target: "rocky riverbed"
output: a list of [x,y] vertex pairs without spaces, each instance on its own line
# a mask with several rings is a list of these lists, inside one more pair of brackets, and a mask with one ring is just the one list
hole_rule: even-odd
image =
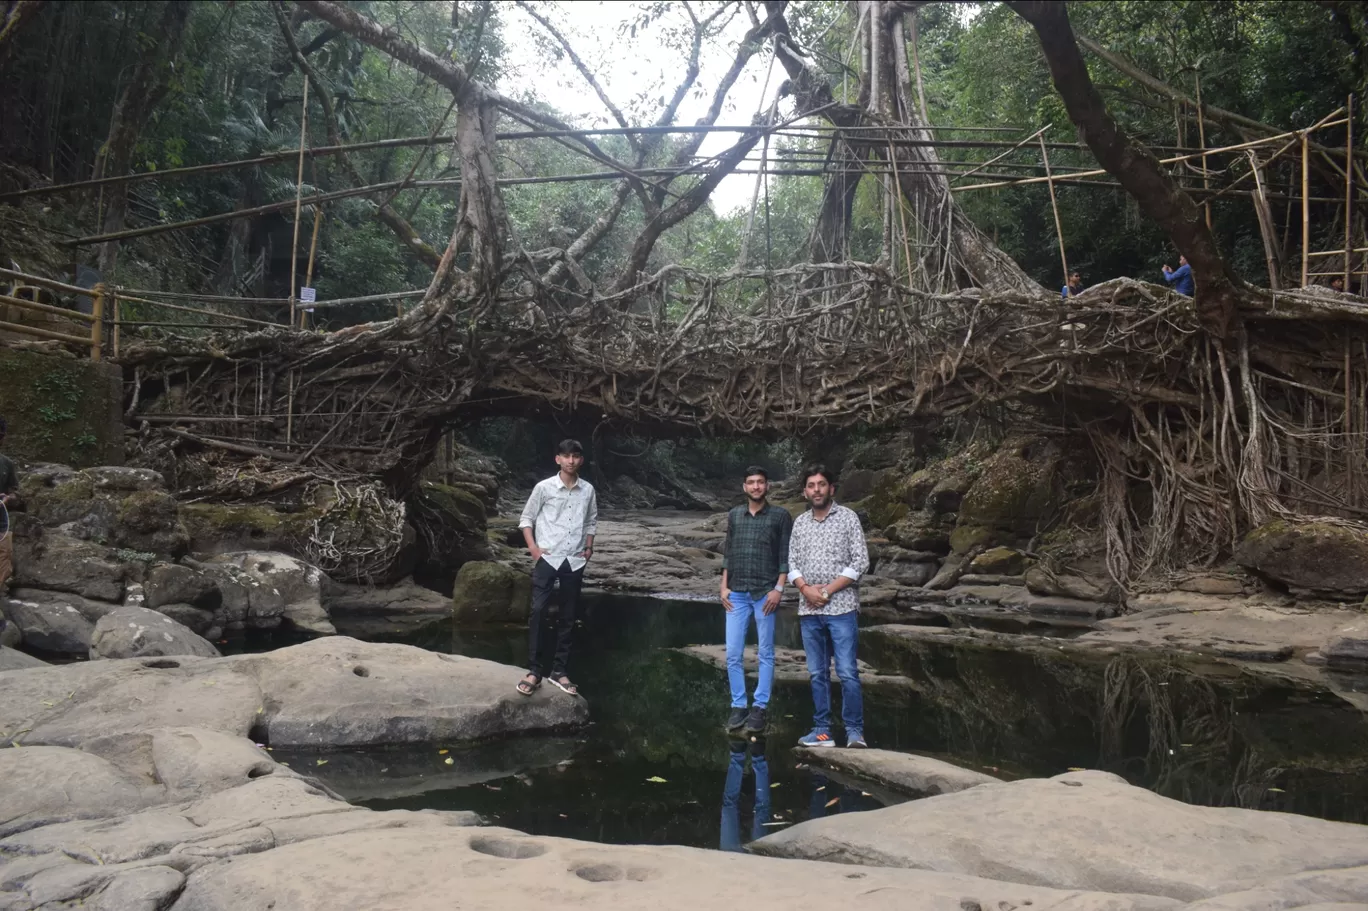
[[[276,529],[279,517],[178,508],[155,473],[129,469],[51,470],[29,475],[30,510],[16,524],[19,585],[0,604],[0,833],[0,911],[78,906],[105,909],[369,908],[490,907],[554,901],[611,907],[691,907],[747,895],[764,906],[821,900],[891,908],[1281,908],[1368,903],[1368,828],[1306,816],[1176,802],[1103,771],[1043,772],[1096,761],[1188,801],[1284,809],[1358,821],[1368,743],[1368,626],[1359,607],[1313,586],[1278,592],[1239,568],[1188,576],[1166,591],[1122,597],[1089,573],[1044,572],[1023,549],[969,545],[960,559],[932,534],[987,524],[946,482],[908,493],[924,505],[889,535],[871,527],[872,571],[863,581],[862,667],[883,742],[930,741],[954,762],[892,750],[770,752],[770,760],[818,770],[849,790],[813,784],[813,813],[752,843],[753,857],[673,846],[608,845],[509,830],[472,811],[367,809],[345,803],[325,780],[353,800],[425,800],[434,787],[498,791],[518,769],[576,769],[581,743],[568,736],[601,713],[614,736],[633,738],[645,782],[686,743],[711,760],[722,703],[717,638],[716,611],[715,597],[724,519],[717,513],[605,510],[588,582],[598,595],[670,596],[681,622],[664,626],[638,609],[587,616],[596,638],[638,629],[615,645],[617,682],[588,673],[590,703],[546,688],[529,700],[514,694],[528,571],[511,520],[489,519],[486,549],[470,546],[450,599],[400,576],[372,585],[341,584],[289,548],[291,537],[246,533],[232,522]],[[786,601],[775,725],[787,737],[800,724],[806,677]],[[332,635],[402,636],[437,620],[451,650],[474,636],[493,644],[492,660]],[[266,653],[218,656],[223,637],[277,630],[316,639]],[[1282,572],[1286,552],[1268,534],[1252,557],[1260,573]],[[841,795],[885,795],[886,809],[839,813]],[[454,488],[449,515],[470,522],[477,510]],[[1029,771],[998,772],[997,755],[1029,757]],[[363,751],[402,745],[424,756]],[[653,703],[656,689],[682,704]]]

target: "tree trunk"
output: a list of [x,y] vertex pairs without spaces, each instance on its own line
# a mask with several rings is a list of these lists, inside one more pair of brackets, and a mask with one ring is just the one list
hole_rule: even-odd
[[1179,253],[1187,257],[1195,276],[1197,314],[1204,328],[1218,339],[1229,338],[1236,318],[1239,280],[1229,272],[1197,205],[1164,171],[1148,148],[1126,135],[1116,123],[1091,80],[1074,35],[1064,3],[1047,0],[1018,0],[1007,4],[1035,29],[1056,87],[1075,126],[1101,164],[1137,202],[1143,212],[1167,233]]
[[[130,172],[134,150],[147,120],[168,91],[175,61],[178,57],[191,5],[179,0],[169,0],[163,8],[162,17],[152,40],[147,43],[113,109],[110,128],[104,151],[102,175],[122,175]],[[102,234],[123,230],[127,209],[127,185],[113,184],[107,191],[107,206],[102,225]],[[101,245],[99,252],[99,270],[107,281],[114,276],[120,241],[112,240]]]
[[814,242],[814,256],[839,249],[848,233],[850,210],[862,159],[891,165],[893,190],[908,202],[905,211],[894,217],[900,231],[903,220],[917,236],[909,239],[920,252],[913,266],[913,280],[928,291],[940,292],[974,286],[994,293],[1037,292],[1041,288],[1009,257],[1004,254],[964,215],[953,199],[936,151],[929,146],[891,146],[887,138],[931,137],[917,107],[910,103],[903,17],[921,4],[860,0],[862,59],[868,62],[863,73],[858,106],[836,103],[830,84],[795,43],[783,15],[784,0],[767,0],[766,7],[775,22],[776,55],[786,71],[800,110],[816,111],[837,127],[888,126],[887,133],[859,134],[844,141],[852,156],[841,164],[849,171],[828,188]]

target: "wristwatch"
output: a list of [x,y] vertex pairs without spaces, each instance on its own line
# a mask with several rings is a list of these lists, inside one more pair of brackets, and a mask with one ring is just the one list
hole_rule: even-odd
[[784,590],[784,586],[781,584],[774,586],[773,590],[782,594]]
[[830,592],[824,586],[820,591],[820,593],[824,599],[830,599]]

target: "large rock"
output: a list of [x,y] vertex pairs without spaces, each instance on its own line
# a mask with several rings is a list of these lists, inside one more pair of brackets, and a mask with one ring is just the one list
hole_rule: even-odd
[[0,672],[11,670],[18,670],[50,666],[46,662],[10,647],[0,645]]
[[149,608],[127,606],[118,608],[104,617],[96,624],[89,648],[89,657],[110,659],[186,655],[201,657],[216,657],[220,654],[212,644],[170,617]]
[[331,635],[337,633],[322,603],[321,590],[325,576],[320,569],[283,553],[249,551],[221,554],[209,562],[238,568],[255,583],[249,593],[249,615],[256,612],[263,616],[276,615],[297,629],[322,635]]
[[121,602],[126,582],[135,571],[114,550],[55,531],[38,529],[34,535],[15,536],[14,582],[17,586],[74,593],[87,598],[116,603]]
[[[644,907],[684,911],[726,904],[740,894],[764,895],[764,905],[835,904],[858,896],[860,907],[875,911],[1029,907],[1034,911],[1168,911],[1178,903],[1153,897],[1070,892],[932,872],[886,869],[855,871],[835,864],[791,862],[672,846],[617,846],[529,836],[509,829],[477,827],[473,813],[392,810],[381,812],[347,806],[240,741],[184,730],[154,732],[144,740],[94,744],[85,751],[45,748],[6,751],[12,776],[0,775],[0,820],[12,811],[14,820],[0,831],[0,908],[72,907],[184,911],[365,908],[375,911],[421,911],[449,907],[455,894],[463,907],[489,910],[536,905],[552,894],[565,906],[631,911]],[[230,757],[216,766],[204,760],[220,750]],[[159,797],[162,805],[138,806]]]
[[21,631],[24,643],[28,648],[57,653],[85,655],[90,648],[94,624],[72,604],[62,599],[31,600],[15,596],[0,601],[7,616]]
[[1000,779],[931,757],[880,749],[860,749],[852,750],[800,747],[793,751],[801,760],[863,781],[872,782],[898,794],[915,797],[953,793],[983,784],[997,783]]
[[492,623],[525,623],[530,615],[531,581],[530,574],[493,562],[470,562],[462,566],[457,574],[452,601],[453,614],[457,622],[465,624]]
[[224,600],[217,581],[211,576],[190,566],[168,563],[156,563],[148,569],[143,585],[145,604],[148,608],[157,609],[170,604],[188,604],[213,612],[219,609]]
[[453,893],[470,909],[500,909],[536,906],[550,896],[565,907],[591,907],[605,911],[686,911],[734,904],[741,895],[764,907],[837,906],[856,898],[862,911],[918,911],[975,906],[997,910],[1029,904],[1033,911],[1137,911],[1173,907],[1139,897],[1068,894],[1053,890],[1000,884],[978,879],[902,870],[850,871],[834,865],[778,863],[761,858],[675,846],[618,846],[526,835],[502,828],[446,829],[389,828],[297,843],[206,867],[191,874],[176,905],[177,911],[238,911],[281,906],[296,911],[330,911],[338,907],[391,911],[430,911],[450,907]]
[[59,528],[68,535],[101,544],[138,552],[179,556],[189,547],[189,537],[179,518],[176,501],[166,489],[164,480],[158,472],[142,469],[107,466],[75,471],[65,466],[45,464],[36,466],[22,474],[21,489],[28,512],[49,528]]
[[998,575],[1019,575],[1027,569],[1030,559],[1020,551],[1006,547],[994,547],[983,552],[973,559],[968,568],[968,572],[977,574]]
[[23,731],[22,744],[79,745],[93,738],[173,726],[194,726],[269,742],[274,746],[323,747],[466,741],[574,727],[587,720],[587,703],[546,686],[530,699],[515,692],[522,669],[477,659],[443,655],[405,645],[368,643],[342,637],[328,637],[268,653],[221,658],[171,657],[100,661],[8,673],[0,676],[0,731]]
[[413,571],[422,579],[440,583],[445,588],[461,565],[471,561],[489,560],[492,555],[487,535],[487,515],[485,503],[481,496],[466,487],[425,482],[409,499],[407,516],[417,531]]
[[341,633],[362,638],[381,634],[398,632],[435,621],[449,619],[452,611],[451,600],[435,591],[406,580],[394,586],[374,587],[332,584],[325,590],[324,601],[330,617]]
[[1059,447],[1049,441],[1026,438],[1011,438],[1003,443],[982,465],[977,476],[959,504],[956,530],[950,541],[954,552],[964,554],[977,547],[1028,539],[1047,521],[1057,500],[1054,487],[1060,461]]
[[918,587],[923,585],[935,575],[942,559],[935,553],[927,551],[913,551],[895,546],[889,545],[880,548],[877,560],[872,571],[879,576],[890,579],[907,586]]
[[1190,806],[1129,785],[1117,776],[1101,772],[1074,772],[1052,778],[984,785],[954,794],[928,798],[873,811],[812,820],[754,842],[751,849],[766,855],[942,871],[1055,888],[1143,894],[1191,901],[1243,890],[1261,881],[1302,872],[1368,865],[1368,841],[1364,827],[1287,814],[1238,809]]
[[1268,523],[1251,532],[1237,548],[1235,558],[1240,565],[1256,575],[1295,590],[1309,591],[1338,598],[1358,598],[1368,593],[1368,529],[1353,523],[1334,521],[1292,521],[1279,519]]

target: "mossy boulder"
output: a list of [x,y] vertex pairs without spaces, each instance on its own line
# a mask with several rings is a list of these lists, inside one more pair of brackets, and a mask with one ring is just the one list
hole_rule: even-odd
[[867,488],[861,491],[857,484],[855,492],[864,494],[858,497],[851,495],[847,486],[841,490],[842,495],[851,500],[853,505],[865,511],[874,527],[885,528],[905,518],[911,509],[903,498],[903,488],[904,480],[893,469],[888,469],[873,473]]
[[1368,528],[1347,522],[1317,521],[1294,521],[1279,519],[1265,524],[1249,533],[1236,550],[1235,559],[1241,566],[1260,577],[1293,590],[1307,591],[1336,598],[1357,599],[1368,593]]
[[884,534],[892,542],[908,550],[929,552],[944,556],[951,551],[951,535],[955,526],[955,516],[951,515],[937,515],[925,510],[920,510],[906,516],[884,530]]
[[1027,439],[1005,442],[984,464],[981,472],[964,495],[958,510],[960,524],[987,526],[1026,535],[1033,534],[1050,511],[1054,481],[1060,458],[1058,448],[1046,441]]
[[1013,438],[1003,443],[982,465],[958,506],[957,527],[951,542],[954,553],[966,553],[976,545],[1010,544],[1032,537],[1049,521],[1055,500],[1054,492],[1061,457],[1058,447],[1049,441],[1027,438]]
[[293,552],[298,541],[321,514],[322,510],[307,510],[296,512],[285,512],[266,505],[246,504],[191,503],[179,505],[179,516],[189,535],[191,550],[197,553],[213,554],[250,549],[255,550]]
[[408,500],[408,517],[415,530],[414,576],[421,581],[443,590],[450,585],[457,571],[463,564],[473,561],[488,561],[493,553],[487,536],[488,522],[484,501],[464,487],[425,482]]
[[73,537],[126,550],[179,557],[189,548],[189,535],[179,519],[177,504],[158,473],[151,470],[106,466],[77,470],[58,464],[37,464],[22,472],[20,493],[27,513],[47,528],[58,528]]
[[524,623],[530,615],[531,601],[531,579],[529,574],[498,563],[483,561],[474,561],[463,564],[456,576],[452,601],[453,615],[457,623],[471,625],[490,623]]
[[1015,549],[1000,546],[991,548],[978,555],[969,565],[968,572],[977,574],[998,575],[1019,575],[1026,570],[1030,562],[1026,555]]

